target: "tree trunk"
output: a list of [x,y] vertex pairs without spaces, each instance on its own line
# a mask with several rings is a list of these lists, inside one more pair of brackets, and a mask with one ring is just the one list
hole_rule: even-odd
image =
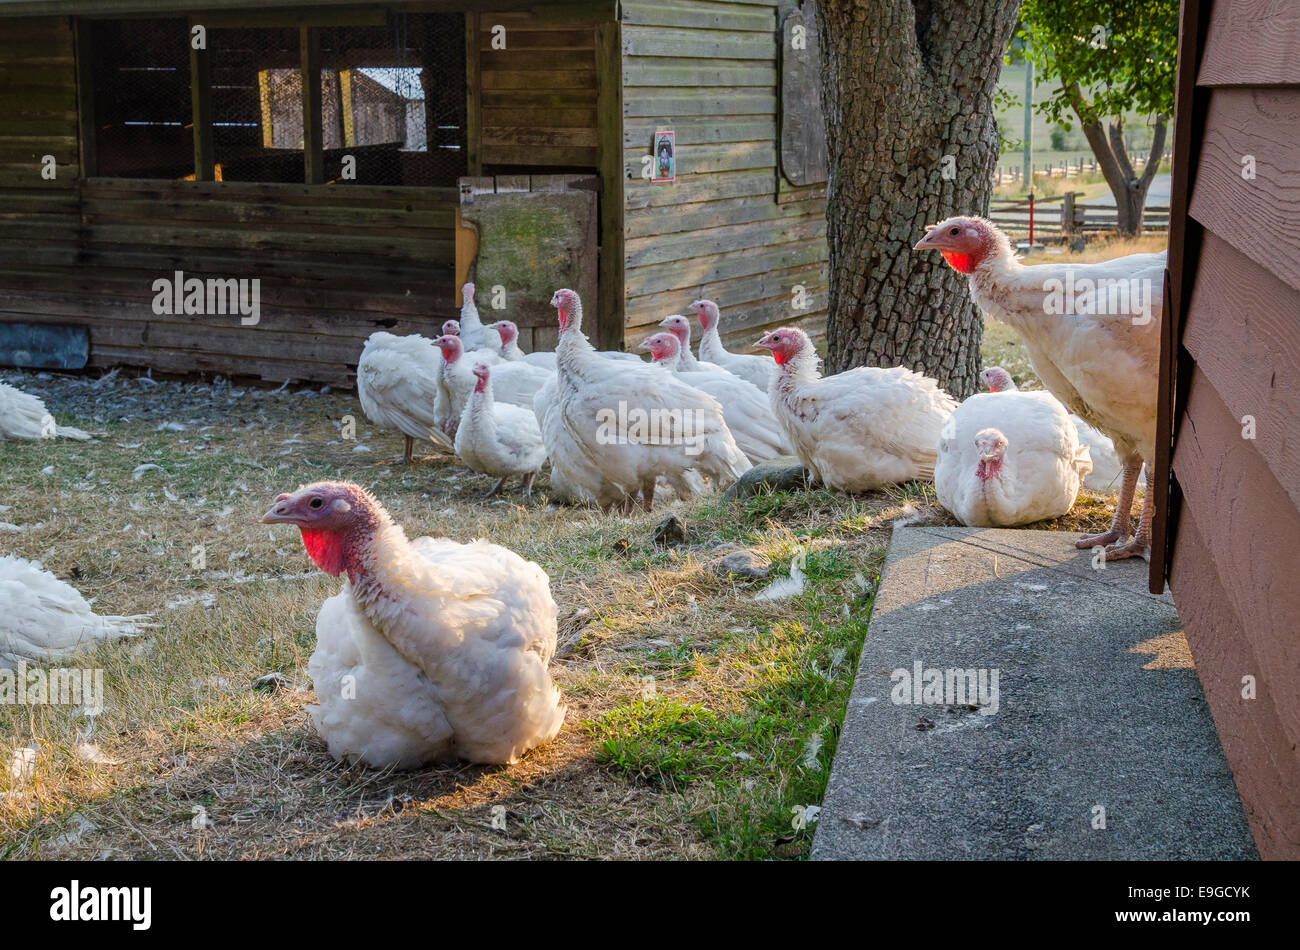
[[1151,149],[1142,176],[1137,176],[1128,158],[1122,117],[1118,117],[1109,123],[1109,129],[1104,131],[1101,118],[1084,98],[1076,85],[1068,89],[1072,108],[1080,120],[1082,130],[1116,202],[1118,232],[1135,237],[1141,229],[1146,198],[1151,182],[1159,168],[1167,132],[1166,118],[1158,115],[1153,130]]
[[966,278],[949,268],[939,255],[911,251],[927,225],[954,214],[985,214],[1000,149],[992,99],[1020,0],[966,0],[965,4],[932,0],[819,0],[817,5],[822,54],[823,96],[830,167],[828,184],[829,302],[826,369],[832,373],[858,365],[906,366],[932,376],[961,399],[977,390],[983,319],[969,297]]

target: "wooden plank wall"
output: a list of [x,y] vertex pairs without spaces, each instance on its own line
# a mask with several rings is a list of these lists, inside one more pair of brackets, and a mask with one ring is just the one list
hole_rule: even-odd
[[[349,385],[363,339],[376,329],[432,333],[454,314],[452,286],[455,189],[196,182],[94,178],[78,180],[76,80],[71,26],[65,17],[4,21],[0,34],[0,234],[0,321],[87,325],[91,334],[91,366],[131,365],[184,373],[197,371]],[[261,324],[242,328],[237,316],[159,316],[152,313],[153,282],[180,269],[187,277],[258,278],[261,282]],[[40,156],[54,153],[59,163],[55,180],[40,177]]]
[[[591,4],[592,12],[585,14],[570,7],[554,11],[480,13],[478,74],[481,78],[481,154],[486,173],[519,167],[596,168],[598,156],[597,125],[596,34],[601,4]],[[504,28],[505,49],[493,49],[496,27]]]
[[[777,2],[739,2],[624,0],[622,10],[626,280],[626,338],[633,347],[667,314],[683,312],[691,301],[702,296],[716,300],[722,309],[724,342],[734,349],[747,351],[765,326],[796,322],[806,327],[820,343],[824,330],[827,286],[824,197],[787,196],[777,203],[777,171],[779,60]],[[675,130],[679,175],[674,183],[652,183],[642,177],[642,157],[650,153],[653,134],[659,127]],[[798,313],[791,306],[794,285],[806,287],[812,306]]]
[[[5,235],[14,243],[0,262],[0,322],[88,323],[91,329],[91,366],[136,365],[174,372],[206,372],[349,384],[363,339],[376,329],[430,333],[454,315],[452,277],[456,189],[404,188],[92,179],[80,183],[72,194],[79,223],[75,234],[23,248],[25,230]],[[153,281],[178,270],[187,277],[260,279],[261,321],[257,327],[241,327],[238,316],[162,316],[152,313]]]
[[[1300,47],[1300,21],[1291,5],[1253,0],[1214,0],[1209,12],[1196,82],[1186,268],[1193,268],[1174,333],[1181,343],[1172,467],[1178,504],[1168,579],[1261,855],[1267,858],[1300,858],[1300,641],[1300,599],[1295,550],[1300,538],[1300,162],[1300,59],[1287,53]],[[1242,176],[1248,155],[1254,158],[1255,177]],[[1243,696],[1246,676],[1254,682],[1255,698]],[[1189,95],[1178,108],[1194,108]]]

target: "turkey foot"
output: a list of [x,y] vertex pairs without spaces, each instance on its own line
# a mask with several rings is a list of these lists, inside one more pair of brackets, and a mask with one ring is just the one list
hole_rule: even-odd
[[[1082,549],[1091,548],[1101,544],[1118,548],[1118,543],[1128,537],[1130,531],[1132,502],[1138,477],[1142,464],[1142,458],[1135,455],[1125,458],[1122,474],[1122,480],[1114,518],[1110,530],[1100,534],[1081,537],[1076,543],[1076,547]],[[1149,526],[1148,504],[1144,502],[1142,517],[1142,524],[1144,528]],[[1139,529],[1138,536],[1145,539],[1144,531]],[[1120,557],[1134,556],[1131,553]],[[1113,559],[1108,552],[1107,559]]]
[[522,485],[523,494],[524,498],[531,498],[532,494],[533,483],[537,473],[535,471],[527,473],[523,478]]
[[1137,532],[1134,537],[1129,543],[1122,545],[1113,545],[1106,550],[1106,561],[1125,559],[1131,557],[1140,557],[1149,562],[1150,558],[1150,537],[1151,525],[1154,515],[1153,494],[1149,489],[1145,494]]
[[500,477],[492,488],[484,494],[483,498],[490,498],[496,495],[502,488],[506,480],[506,476]]
[[414,440],[410,435],[405,435],[405,445],[403,459],[403,464],[413,464],[413,452]]

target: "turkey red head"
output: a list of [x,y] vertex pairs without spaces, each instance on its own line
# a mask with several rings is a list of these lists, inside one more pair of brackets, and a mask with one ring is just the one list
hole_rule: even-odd
[[507,320],[500,320],[491,325],[498,333],[501,339],[503,349],[508,348],[510,344],[516,341],[518,336],[518,327],[513,321]]
[[691,331],[689,321],[685,316],[674,314],[667,317],[659,324],[676,337],[683,347],[689,346]]
[[432,342],[440,348],[445,362],[449,364],[455,363],[463,351],[463,345],[458,336],[447,334],[435,338]]
[[460,332],[460,325],[458,320],[451,319],[444,322],[441,329],[442,335],[458,336]]
[[559,326],[561,331],[580,328],[582,311],[579,295],[574,291],[568,288],[557,290],[552,297],[551,305],[557,308]]
[[676,336],[668,331],[651,335],[641,342],[640,348],[650,352],[654,363],[674,364],[680,351],[680,342]]
[[969,275],[984,262],[997,256],[1002,246],[1007,244],[1006,239],[991,221],[972,216],[960,216],[950,218],[936,225],[927,226],[926,234],[913,248],[917,250],[938,250],[952,268],[963,274]]
[[992,428],[985,428],[975,435],[975,446],[980,455],[980,459],[977,465],[976,475],[982,482],[1000,476],[1004,457],[1008,444],[1006,437],[999,430]]
[[1017,387],[1008,371],[1001,367],[996,366],[984,369],[980,374],[981,379],[991,392],[995,393],[1007,391],[1016,391]]
[[317,566],[330,575],[337,576],[347,569],[351,576],[360,566],[360,560],[374,531],[389,518],[381,505],[361,487],[353,483],[324,481],[306,485],[293,492],[279,495],[271,508],[260,520],[265,524],[292,524],[298,526],[307,552]]
[[806,354],[812,350],[811,340],[804,331],[791,327],[783,327],[769,332],[757,341],[755,346],[770,350],[777,364],[783,366],[788,362]]
[[688,309],[698,317],[703,332],[707,332],[717,325],[719,318],[719,309],[717,304],[710,300],[702,299],[693,302]]
[[490,378],[490,371],[487,364],[480,362],[475,365],[472,371],[476,379],[474,388],[474,392],[483,392],[487,389]]

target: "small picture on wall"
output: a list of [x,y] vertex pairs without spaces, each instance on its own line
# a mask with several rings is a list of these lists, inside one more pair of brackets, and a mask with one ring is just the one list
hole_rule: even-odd
[[653,165],[653,174],[651,180],[655,182],[670,182],[675,180],[676,168],[674,131],[657,131],[654,136]]

